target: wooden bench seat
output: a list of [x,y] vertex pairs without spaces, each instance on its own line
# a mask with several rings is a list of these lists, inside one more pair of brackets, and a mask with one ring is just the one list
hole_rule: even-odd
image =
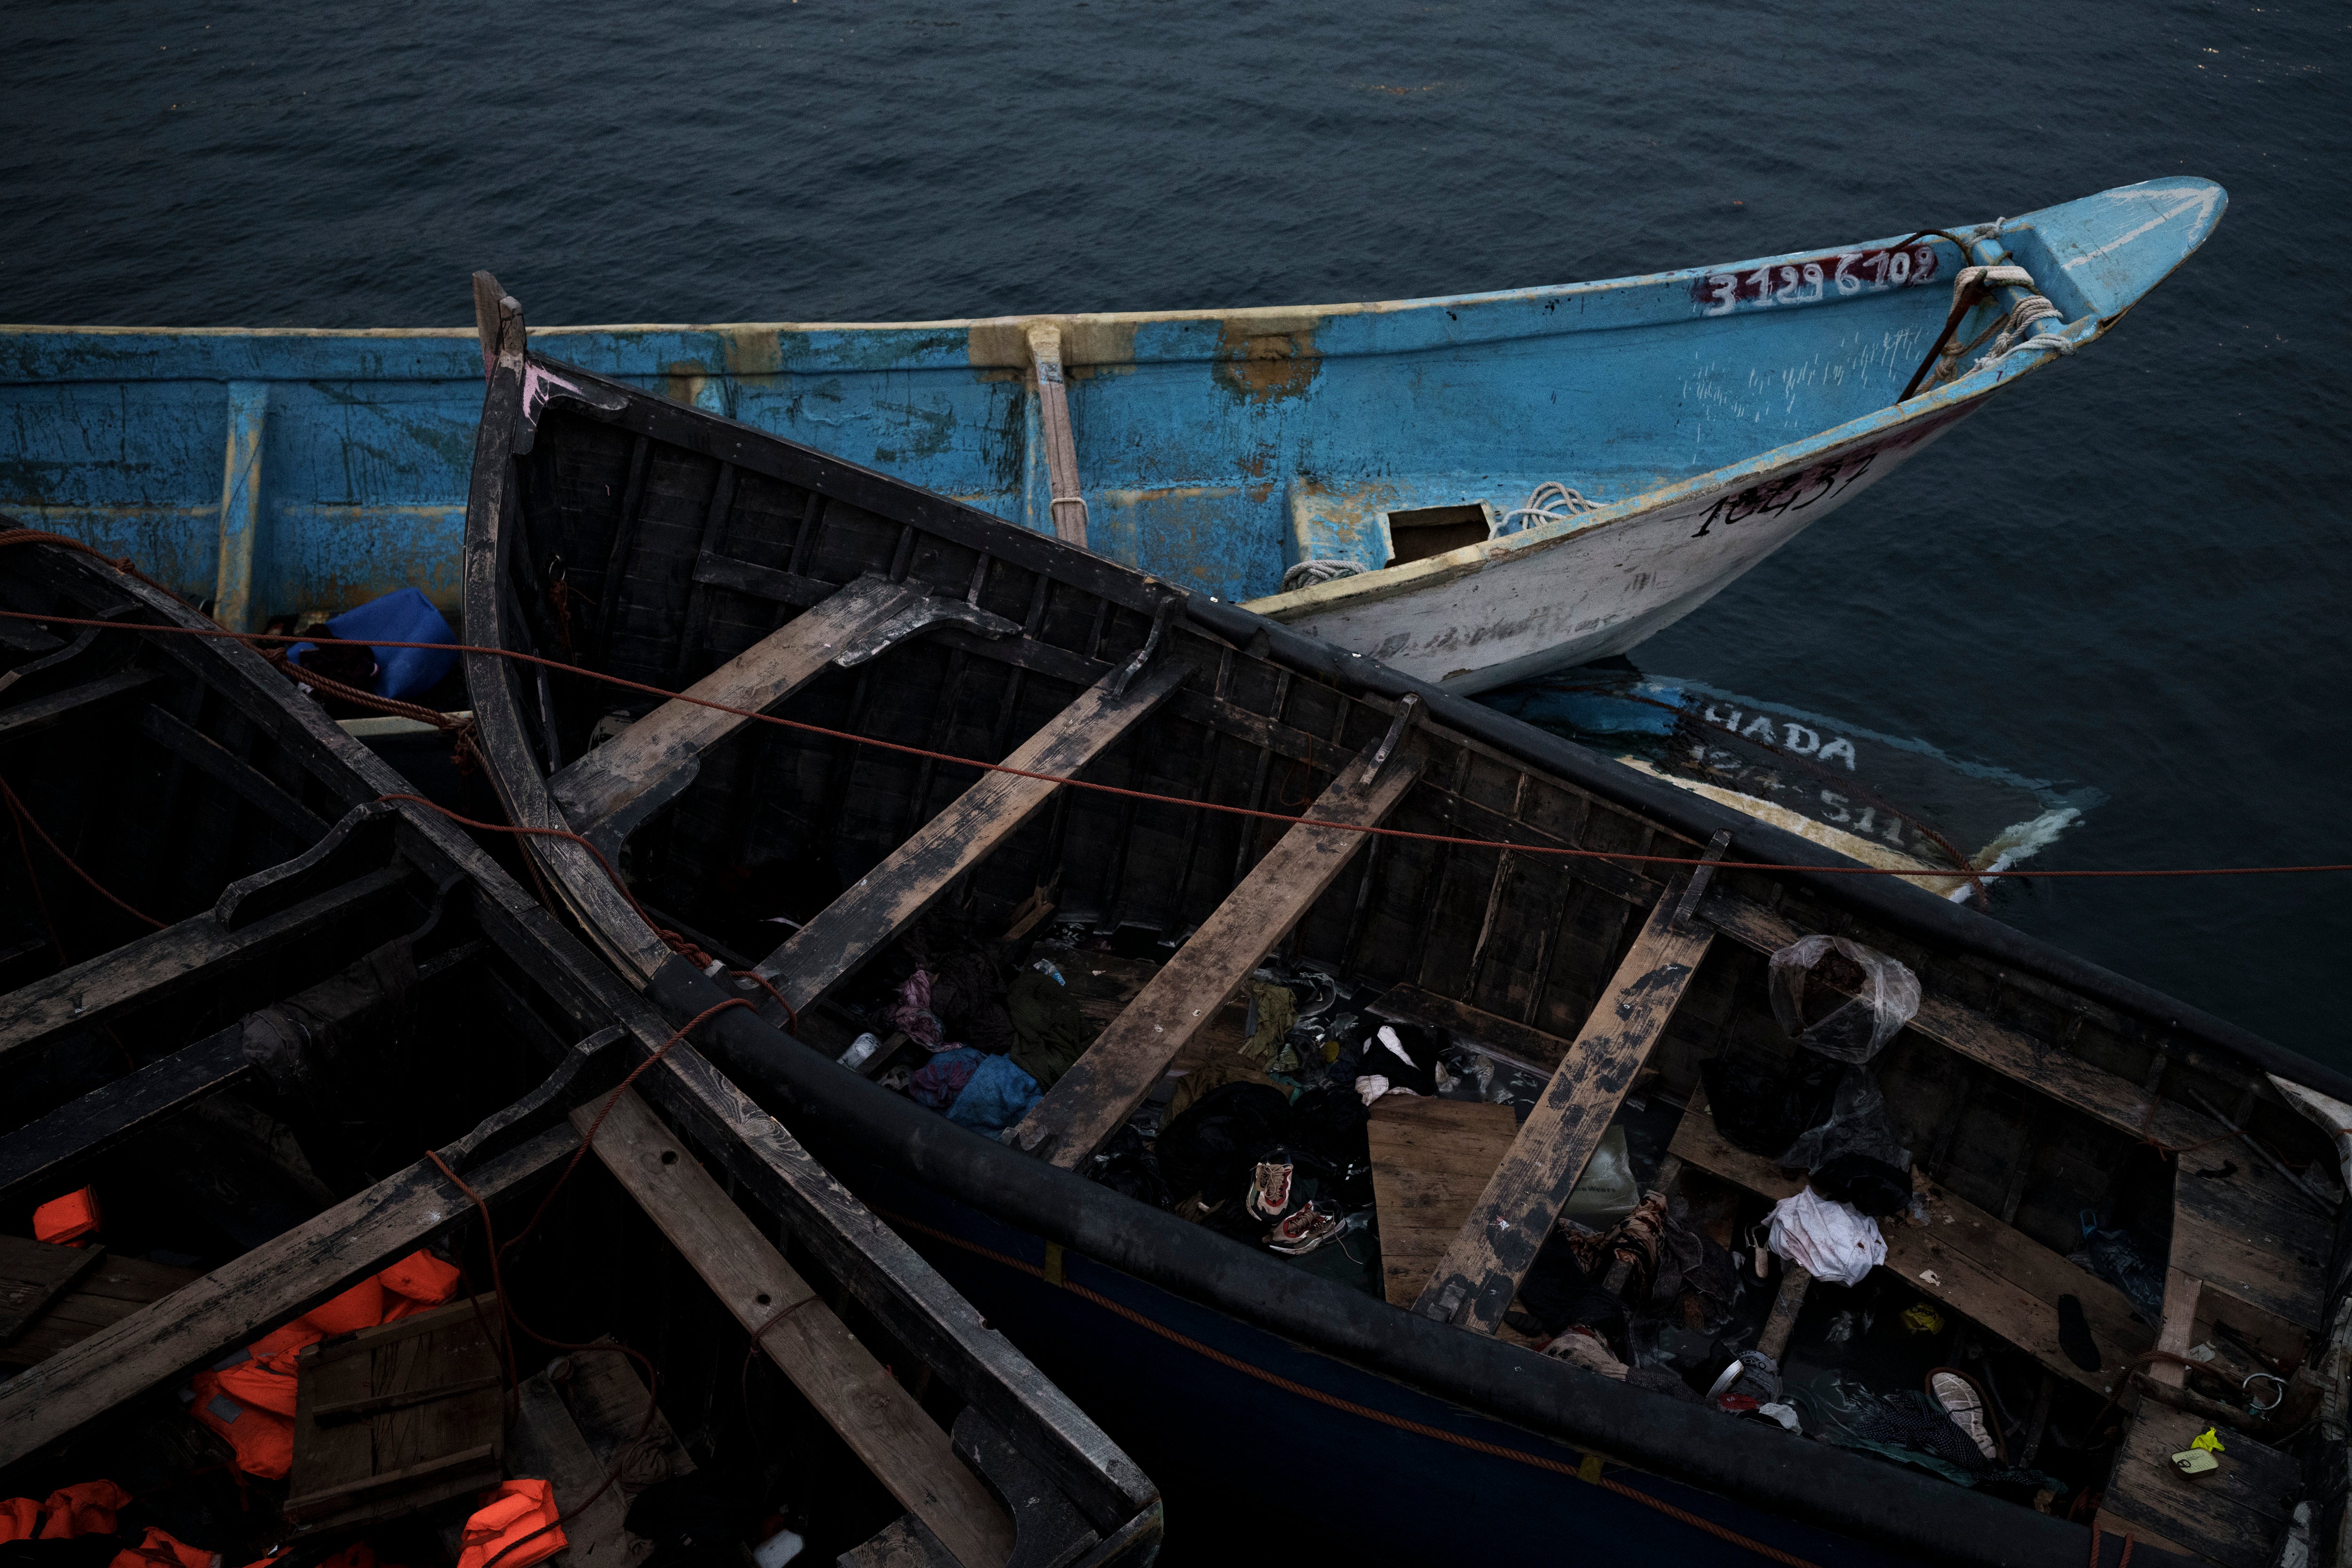
[[[2325,1267],[2333,1247],[2331,1218],[2237,1140],[2182,1155],[2176,1176],[2170,1271],[2177,1284],[2168,1289],[2167,1321],[2223,1325],[2284,1363],[2303,1361],[2310,1337],[2317,1332],[2325,1308]],[[2204,1336],[2185,1333],[2183,1350]],[[2183,1303],[2172,1299],[2184,1289],[2190,1295]]]
[[[1889,1268],[1921,1294],[1941,1302],[2029,1354],[2047,1369],[2104,1396],[2116,1391],[2127,1360],[2155,1343],[2156,1329],[2133,1318],[2130,1302],[2120,1290],[1934,1183],[1921,1183],[1927,1198],[1929,1225],[1917,1228],[1900,1219],[1881,1222]],[[1670,1153],[1692,1166],[1775,1201],[1792,1195],[1806,1184],[1802,1173],[1788,1172],[1723,1140],[1708,1112],[1697,1109],[1685,1116],[1670,1145]],[[2103,1363],[2096,1372],[2080,1368],[2059,1348],[2056,1301],[2063,1294],[2078,1299]]]
[[2170,1454],[2185,1450],[2208,1424],[2204,1418],[2147,1402],[2135,1417],[2115,1460],[2098,1518],[2102,1529],[2225,1568],[2271,1568],[2293,1510],[2289,1500],[2302,1484],[2301,1468],[2293,1458],[2231,1429],[2216,1430],[2224,1446],[2217,1470],[2190,1478],[2170,1463]]

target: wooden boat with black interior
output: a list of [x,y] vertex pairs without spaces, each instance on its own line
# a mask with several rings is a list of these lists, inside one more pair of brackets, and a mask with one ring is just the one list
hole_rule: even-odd
[[[2346,1468],[2343,1169],[2352,1080],[2001,924],[1848,862],[1364,658],[817,451],[533,353],[519,305],[489,284],[479,296],[488,382],[467,516],[467,639],[556,664],[467,655],[488,768],[515,822],[550,830],[530,851],[616,969],[677,1024],[731,996],[702,1047],[1152,1468],[1307,1522],[1325,1546],[1389,1561],[1492,1562],[1500,1552],[1673,1550],[1678,1561],[2083,1563],[2094,1549],[2264,1568],[2297,1529],[2333,1540]],[[1436,1031],[1528,1093],[1381,1099],[1369,1114],[1379,1268],[1358,1279],[1279,1254],[1180,1192],[1163,1207],[1093,1180],[1147,1147],[1182,1075],[1232,1066],[1255,976],[1330,989],[1366,1022]],[[1520,1289],[1612,1146],[1681,1228],[1753,1269],[1714,1345],[1768,1351],[1812,1436],[1828,1431],[1821,1379],[1943,1362],[1990,1393],[1985,1467],[1809,1441],[1705,1392],[1656,1385],[1695,1331],[1669,1321],[1608,1376],[1537,1352]],[[1808,1178],[1734,1136],[1752,1105],[1707,1102],[1706,1084],[1796,1073],[1809,1058],[1772,1011],[1770,958],[1819,933],[1909,968],[1918,1003],[1867,1070],[1910,1163],[1908,1205],[1883,1225],[1885,1261],[1851,1289],[1769,1260],[1755,1226]],[[940,923],[984,937],[992,963],[1050,963],[1086,1015],[1090,1042],[999,1138],[981,1137],[874,1080],[929,1058],[888,1022],[912,938]],[[2210,1425],[2226,1448],[2216,1474],[2187,1476],[2168,1458]]]

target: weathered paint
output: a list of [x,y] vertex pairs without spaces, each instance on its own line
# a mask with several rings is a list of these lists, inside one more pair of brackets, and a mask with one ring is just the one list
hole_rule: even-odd
[[220,508],[215,612],[223,625],[235,629],[255,629],[260,623],[257,617],[256,582],[258,567],[268,556],[268,518],[264,496],[264,446],[270,386],[266,381],[236,381],[227,389],[227,426]]
[[[1056,326],[1091,543],[1106,554],[1465,687],[1629,646],[1692,608],[1809,522],[1876,481],[1947,422],[2050,355],[2032,353],[1891,407],[1943,322],[1961,255],[1948,238],[1894,236],[1863,244],[1600,282],[1406,301],[905,323],[535,328],[542,351],[1053,531],[1027,329]],[[412,582],[454,613],[458,514],[481,395],[481,359],[471,330],[332,331],[0,327],[0,509],[135,556],[193,597],[244,598],[240,616],[342,607]],[[2185,178],[2126,188],[1958,234],[1983,259],[2005,251],[2063,311],[2070,342],[2089,342],[2205,237],[2225,201],[2218,186]],[[1499,518],[1547,479],[1576,487],[1601,510],[1388,572],[1390,512],[1476,502]],[[1369,574],[1272,599],[1286,566],[1310,556],[1355,560]],[[230,483],[232,430],[257,432],[249,485]]]

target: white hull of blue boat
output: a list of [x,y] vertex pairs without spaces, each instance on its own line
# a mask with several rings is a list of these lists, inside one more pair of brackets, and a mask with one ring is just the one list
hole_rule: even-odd
[[1896,435],[1861,438],[1832,449],[1758,467],[1758,472],[1639,500],[1586,523],[1507,535],[1420,562],[1253,603],[1248,606],[1431,682],[1467,692],[1486,690],[1627,651],[1691,613],[1811,525],[1885,477],[1967,412],[1972,404],[1906,423]]
[[[2002,384],[2095,339],[2205,238],[2226,202],[2218,185],[2186,178],[2122,188],[1992,225],[1611,281],[1388,303],[870,324],[538,328],[534,337],[567,363],[677,398],[1047,531],[1078,532],[1096,552],[1460,689],[1474,691],[1637,645],[1866,488]],[[467,454],[481,404],[481,362],[472,331],[0,327],[0,510],[131,557],[235,626],[333,611],[412,584],[454,612]],[[1962,268],[2011,264],[1957,327],[1939,374],[1901,396],[1944,332]],[[1574,487],[1595,509],[1555,520],[1510,517],[1547,480]],[[598,596],[607,563],[568,563],[569,586]],[[2005,358],[1990,328],[2043,309]],[[1356,574],[1286,594],[1308,563]]]

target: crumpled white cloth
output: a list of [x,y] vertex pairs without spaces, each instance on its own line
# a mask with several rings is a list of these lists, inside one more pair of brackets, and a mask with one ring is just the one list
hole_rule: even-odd
[[1872,1268],[1885,1261],[1886,1247],[1875,1221],[1847,1204],[1827,1201],[1809,1187],[1776,1205],[1769,1216],[1769,1249],[1790,1262],[1806,1268],[1814,1278],[1846,1286],[1860,1284]]

